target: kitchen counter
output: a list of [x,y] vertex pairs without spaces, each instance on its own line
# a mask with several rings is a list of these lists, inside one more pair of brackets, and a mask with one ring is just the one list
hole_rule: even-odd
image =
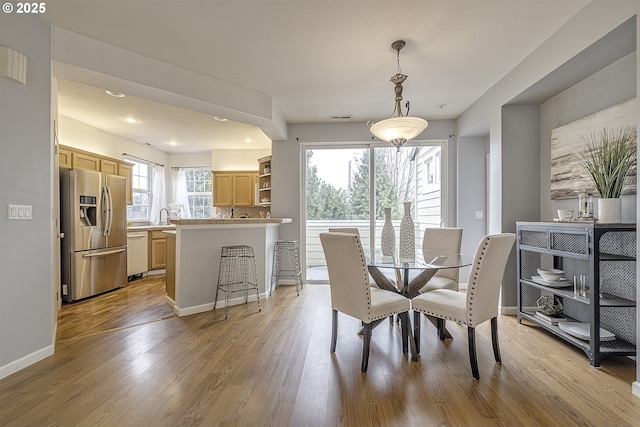
[[129,226],[127,227],[127,231],[158,231],[170,229],[175,229],[175,225],[173,224],[170,224],[166,225],[135,225]]
[[172,224],[181,225],[202,225],[211,224],[215,225],[224,224],[232,224],[236,225],[241,224],[275,224],[292,223],[292,218],[228,218],[224,219],[212,218],[210,219],[190,219],[172,220]]
[[[260,298],[267,298],[271,293],[271,282],[273,247],[279,236],[280,224],[293,222],[291,218],[235,218],[233,219],[191,219],[171,220],[175,227],[175,247],[172,252],[167,251],[167,259],[175,258],[175,268],[167,269],[167,282],[175,285],[175,292],[173,296],[167,295],[167,300],[178,316],[183,316],[213,310],[222,246],[247,245],[254,248]],[[245,303],[244,297],[240,296],[231,298],[230,305]],[[224,296],[218,300],[218,307],[224,307]],[[253,300],[251,294],[248,300]]]

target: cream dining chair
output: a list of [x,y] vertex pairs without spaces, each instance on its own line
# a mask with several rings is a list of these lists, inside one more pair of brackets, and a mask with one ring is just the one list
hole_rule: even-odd
[[[422,250],[435,250],[450,253],[460,253],[463,228],[425,228],[423,240]],[[418,291],[422,293],[438,289],[449,289],[457,291],[459,288],[459,268],[439,269],[432,278]]]
[[402,331],[403,341],[408,335],[408,312],[410,308],[410,300],[400,294],[370,286],[367,264],[359,236],[355,234],[329,232],[319,234],[328,268],[331,295],[332,321],[331,353],[335,352],[337,339],[338,311],[361,320],[363,324],[363,351],[361,367],[362,372],[367,372],[371,336],[373,327],[383,319],[394,314],[403,314]]
[[[334,232],[343,233],[354,234],[360,237],[359,229],[355,227],[330,227],[328,232]],[[379,287],[375,282],[371,276],[369,276],[370,284],[375,287]]]
[[[468,286],[466,294],[449,289],[438,289],[418,295],[411,300],[413,310],[438,319],[438,329],[441,334],[445,319],[467,326],[468,332],[468,348],[473,378],[479,379],[479,375],[475,345],[475,327],[491,319],[491,328],[493,349],[496,362],[501,362],[498,338],[497,321],[499,292],[508,258],[516,238],[515,234],[506,233],[485,236],[479,244],[471,269]],[[417,336],[419,337],[419,326]]]

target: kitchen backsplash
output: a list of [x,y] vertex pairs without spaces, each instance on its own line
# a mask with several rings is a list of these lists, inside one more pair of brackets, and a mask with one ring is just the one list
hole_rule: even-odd
[[[239,218],[245,216],[245,215],[250,218],[261,218],[261,211],[263,214],[266,218],[266,214],[270,212],[270,207],[238,207],[234,209],[234,217]],[[231,212],[231,208],[216,207],[216,215],[220,214],[221,217],[230,217]]]

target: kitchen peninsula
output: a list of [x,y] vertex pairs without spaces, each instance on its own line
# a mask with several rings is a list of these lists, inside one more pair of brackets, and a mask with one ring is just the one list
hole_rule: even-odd
[[[212,310],[214,304],[221,250],[222,246],[247,245],[254,247],[259,288],[261,299],[271,294],[270,284],[272,268],[273,246],[278,237],[280,224],[293,222],[291,218],[238,218],[236,219],[184,219],[171,221],[176,227],[175,231],[165,231],[169,239],[167,246],[167,301],[179,317]],[[243,297],[231,299],[231,304],[245,303]]]

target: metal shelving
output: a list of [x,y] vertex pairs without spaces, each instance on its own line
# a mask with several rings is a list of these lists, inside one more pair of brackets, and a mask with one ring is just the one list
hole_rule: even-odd
[[[588,355],[591,365],[598,367],[605,357],[613,355],[636,355],[636,224],[606,224],[517,222],[518,290],[518,321],[525,319],[542,327],[553,334],[583,350]],[[590,324],[590,340],[584,340],[570,335],[558,327],[536,317],[537,301],[541,296],[552,297],[564,306],[563,314],[571,321]],[[556,288],[543,285],[532,280],[532,276],[537,275],[537,268],[557,268],[565,270],[565,276],[570,284],[574,275],[587,275],[589,282],[590,293],[588,297],[575,296],[572,286]],[[615,334],[616,339],[611,341],[600,341],[600,327]]]

